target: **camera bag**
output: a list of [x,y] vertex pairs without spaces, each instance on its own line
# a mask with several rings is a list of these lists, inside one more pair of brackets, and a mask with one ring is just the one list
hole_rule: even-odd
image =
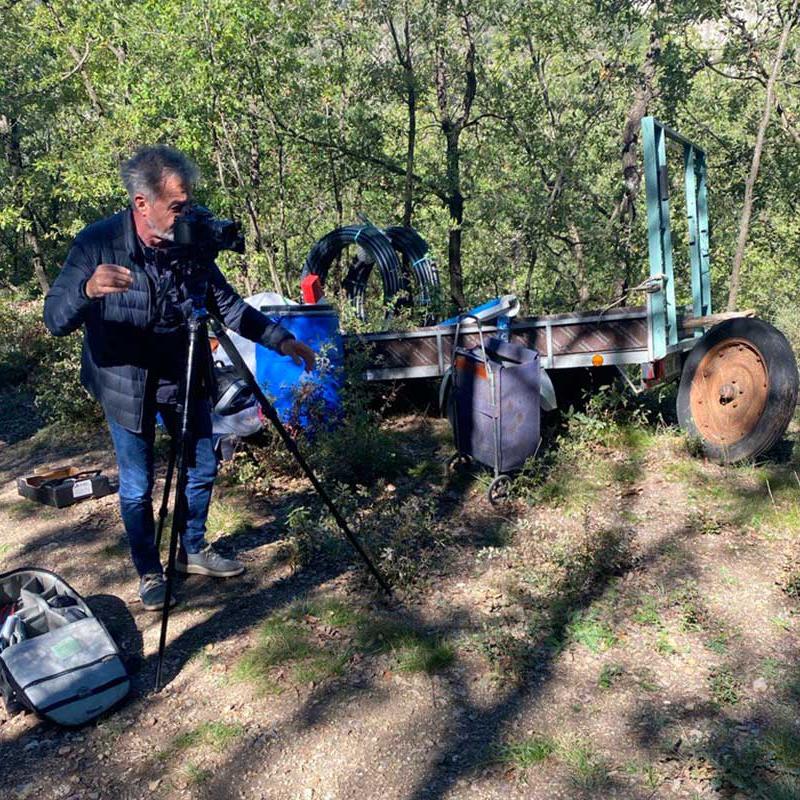
[[0,691],[8,710],[21,706],[59,724],[69,726],[79,725],[98,716],[122,699],[130,690],[130,679],[117,646],[103,624],[92,612],[81,596],[56,574],[46,570],[27,567],[0,574]]

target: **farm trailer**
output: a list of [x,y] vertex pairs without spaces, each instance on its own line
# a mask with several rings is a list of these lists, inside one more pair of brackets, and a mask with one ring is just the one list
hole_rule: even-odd
[[[712,315],[705,152],[701,148],[652,117],[644,117],[642,125],[648,232],[649,276],[638,288],[645,292],[646,305],[576,313],[552,314],[514,319],[502,330],[493,325],[482,325],[483,334],[509,336],[511,341],[539,351],[542,370],[541,407],[546,411],[565,406],[575,398],[575,386],[591,385],[599,370],[617,369],[631,388],[639,392],[679,377],[677,412],[681,426],[700,441],[705,455],[718,462],[734,462],[755,457],[772,447],[786,431],[798,400],[798,374],[794,354],[784,335],[768,323],[743,313]],[[455,326],[430,326],[407,331],[351,335],[345,338],[345,352],[368,350],[367,380],[401,380],[444,377],[451,363]],[[691,283],[692,308],[682,311],[677,308],[667,164],[668,139],[681,149]],[[478,325],[466,321],[460,326],[460,347],[471,347],[479,344]],[[637,387],[630,378],[638,370],[641,378]]]

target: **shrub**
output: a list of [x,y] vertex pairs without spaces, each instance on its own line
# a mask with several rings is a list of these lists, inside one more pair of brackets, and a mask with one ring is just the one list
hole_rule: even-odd
[[76,426],[94,423],[101,417],[101,410],[82,387],[79,378],[82,337],[78,334],[62,337],[54,337],[49,334],[42,321],[43,301],[16,302],[10,298],[0,299],[0,390],[25,387],[32,392],[36,406],[47,420]]
[[101,406],[94,401],[80,383],[80,368],[82,337],[76,334],[66,337],[53,338],[42,364],[34,372],[31,379],[36,406],[48,421],[68,424],[74,426],[88,426],[97,422],[102,418]]
[[8,298],[0,300],[0,391],[26,384],[31,374],[47,357],[48,335],[41,318],[41,303],[35,302],[21,303]]
[[363,373],[369,361],[368,353],[364,352],[349,359],[344,371],[344,384],[341,393],[343,416],[339,424],[332,428],[313,431],[304,444],[310,458],[326,479],[353,486],[370,486],[380,479],[393,479],[409,466],[401,454],[395,437],[381,426],[380,400],[385,399],[380,395],[381,390],[364,380]]

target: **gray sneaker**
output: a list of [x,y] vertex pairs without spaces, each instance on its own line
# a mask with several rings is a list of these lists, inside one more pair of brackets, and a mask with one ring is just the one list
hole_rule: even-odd
[[[139,595],[142,603],[145,610],[152,611],[160,611],[163,607],[166,595],[166,581],[161,573],[151,573],[141,577],[140,582]],[[170,599],[170,607],[176,604],[176,600],[173,594]]]
[[214,577],[234,577],[244,573],[244,565],[237,560],[225,558],[212,549],[211,545],[207,545],[204,549],[194,554],[187,553],[181,549],[176,560],[176,570],[183,573],[204,575]]

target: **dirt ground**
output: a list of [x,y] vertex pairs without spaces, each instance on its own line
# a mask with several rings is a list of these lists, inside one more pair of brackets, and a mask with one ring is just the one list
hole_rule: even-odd
[[[415,462],[438,465],[424,474],[414,469],[381,489],[387,509],[396,502],[398,527],[407,504],[436,498],[436,523],[443,532],[435,553],[389,602],[380,596],[348,550],[304,566],[290,556],[288,509],[310,502],[308,486],[294,479],[259,493],[224,484],[217,493],[216,540],[247,563],[244,577],[224,582],[194,577],[180,581],[167,644],[167,687],[153,693],[160,616],[142,610],[114,495],[58,510],[25,501],[17,495],[15,478],[43,465],[75,464],[115,471],[106,435],[66,437],[39,424],[24,397],[17,397],[0,431],[0,571],[33,564],[59,573],[88,600],[125,651],[134,685],[128,700],[96,722],[70,731],[27,714],[0,715],[0,784],[3,798],[225,798],[402,800],[496,798],[800,798],[800,682],[794,552],[800,532],[800,487],[790,455],[795,428],[781,458],[746,468],[721,468],[687,455],[685,440],[673,430],[647,430],[636,443],[586,444],[572,464],[497,511],[486,502],[483,477],[443,478],[445,461],[452,451],[446,424],[417,414],[394,418],[388,425],[404,433]],[[240,509],[247,512],[246,526],[231,523]],[[275,636],[282,636],[287,652],[275,654]],[[363,630],[379,625],[372,640]]]

